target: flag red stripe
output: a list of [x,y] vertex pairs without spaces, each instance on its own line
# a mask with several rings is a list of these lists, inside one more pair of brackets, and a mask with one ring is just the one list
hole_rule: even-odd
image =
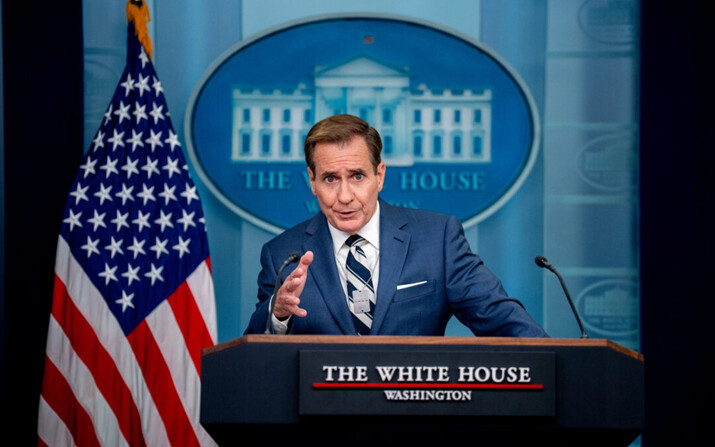
[[183,334],[186,345],[200,378],[201,364],[201,357],[202,349],[213,345],[211,337],[191,291],[186,282],[183,282],[172,295],[167,299],[172,309],[179,327]]
[[174,385],[169,368],[145,319],[127,337],[144,376],[147,386],[165,426],[170,443],[175,446],[196,446],[200,444]]
[[42,397],[47,403],[58,415],[72,435],[74,440],[77,445],[92,447],[93,446],[100,446],[91,417],[80,403],[75,397],[69,384],[65,378],[50,359],[46,355],[45,360],[44,379],[42,391]]
[[123,435],[130,445],[137,446],[146,446],[141,427],[141,420],[139,412],[130,392],[117,368],[112,356],[106,351],[99,341],[93,328],[77,308],[69,296],[61,280],[55,275],[55,282],[52,314],[70,341],[75,352],[91,372],[97,387],[100,391],[116,416],[118,423]]

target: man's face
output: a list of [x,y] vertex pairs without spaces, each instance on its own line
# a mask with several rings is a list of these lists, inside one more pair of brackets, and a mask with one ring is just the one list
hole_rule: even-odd
[[315,173],[308,169],[312,192],[317,198],[322,212],[333,227],[350,234],[355,234],[369,221],[376,211],[378,194],[382,190],[385,172],[385,163],[379,163],[376,174],[371,163],[368,148],[363,137],[357,136],[346,144],[330,143],[319,143],[315,146],[314,157]]

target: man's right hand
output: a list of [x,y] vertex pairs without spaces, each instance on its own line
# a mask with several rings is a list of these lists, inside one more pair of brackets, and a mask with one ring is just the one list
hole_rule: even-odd
[[300,299],[307,277],[308,268],[313,260],[313,252],[307,251],[301,258],[299,264],[287,278],[274,296],[275,300],[273,314],[280,320],[284,320],[292,315],[303,317],[307,316],[307,311],[299,307]]

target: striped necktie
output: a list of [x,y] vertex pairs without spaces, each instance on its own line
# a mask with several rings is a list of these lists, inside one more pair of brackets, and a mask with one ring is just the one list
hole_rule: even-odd
[[367,243],[365,239],[358,235],[351,235],[346,242],[349,248],[346,264],[347,288],[350,309],[353,315],[357,331],[359,335],[369,335],[375,306],[375,293],[372,281],[371,282],[372,273],[368,266],[368,262],[367,257],[361,246]]

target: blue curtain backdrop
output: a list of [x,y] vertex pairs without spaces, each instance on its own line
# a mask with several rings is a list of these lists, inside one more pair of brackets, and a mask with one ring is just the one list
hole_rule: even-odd
[[[496,214],[468,230],[469,241],[502,278],[509,292],[525,300],[529,308],[555,337],[576,337],[578,332],[557,281],[533,265],[534,255],[543,253],[559,268],[583,309],[592,337],[608,338],[646,354],[647,425],[643,446],[695,445],[704,433],[705,416],[712,394],[707,387],[706,362],[713,350],[707,336],[713,309],[710,291],[712,238],[713,92],[705,63],[714,37],[703,6],[681,7],[665,1],[632,2],[598,0],[454,1],[445,9],[442,2],[332,2],[156,0],[150,3],[156,66],[175,116],[185,112],[191,93],[213,61],[234,44],[265,29],[299,18],[350,11],[407,16],[440,24],[488,44],[523,76],[538,106],[543,132],[538,163],[519,193]],[[98,0],[47,5],[39,10],[24,2],[2,2],[3,98],[2,152],[3,206],[2,344],[3,409],[23,444],[33,444],[57,233],[67,190],[123,66],[126,25],[123,0],[113,8]],[[258,249],[272,234],[243,221],[203,188],[201,192],[207,218],[216,285],[221,342],[240,335],[254,304]],[[184,140],[181,117],[173,116]],[[453,326],[450,334],[461,334],[461,328]]]

